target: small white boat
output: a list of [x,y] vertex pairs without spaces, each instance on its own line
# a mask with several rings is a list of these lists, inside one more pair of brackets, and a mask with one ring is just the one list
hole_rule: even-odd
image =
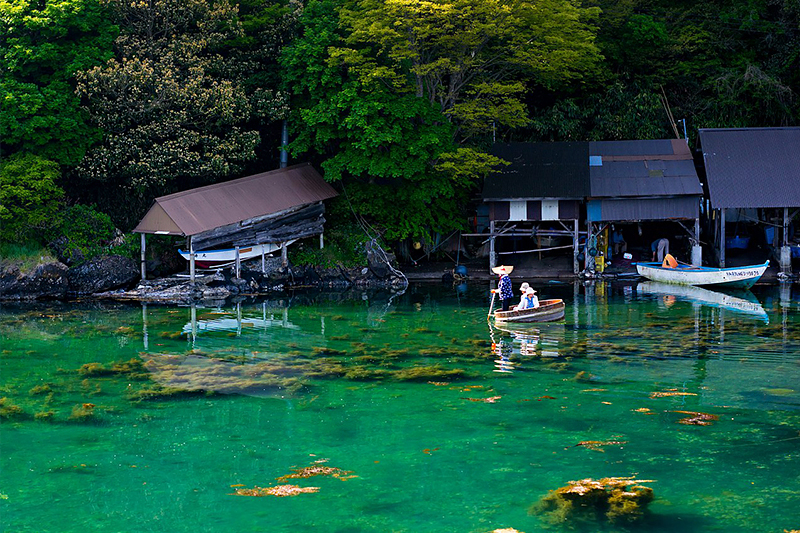
[[540,307],[521,310],[497,311],[494,312],[495,323],[521,323],[544,322],[559,320],[564,318],[565,310],[565,305],[562,299],[551,299],[547,300],[540,300]]
[[[234,247],[233,249],[207,250],[195,252],[195,263],[198,268],[219,268],[231,265],[235,262],[236,256],[236,251]],[[282,250],[283,246],[287,246],[295,242],[297,238],[284,243],[264,244],[245,247],[239,249],[240,262],[259,257],[263,254],[266,255]],[[179,254],[186,260],[190,261],[190,252],[178,249]]]
[[727,268],[698,267],[680,264],[674,268],[668,268],[662,267],[661,263],[654,262],[636,263],[637,272],[642,276],[650,280],[665,283],[682,285],[703,286],[738,289],[749,289],[761,278],[769,264],[768,260],[764,264]]
[[750,291],[737,291],[736,295],[719,292],[695,286],[683,286],[671,284],[652,282],[640,282],[636,288],[639,293],[667,296],[672,296],[684,300],[699,303],[707,306],[730,310],[758,318],[768,322],[768,314],[760,303]]

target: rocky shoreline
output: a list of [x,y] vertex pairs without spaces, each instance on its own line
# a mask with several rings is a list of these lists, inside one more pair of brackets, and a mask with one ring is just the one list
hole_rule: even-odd
[[188,303],[206,300],[223,300],[230,297],[267,295],[292,289],[317,289],[382,288],[394,290],[403,290],[409,283],[403,274],[380,263],[370,262],[369,266],[361,268],[294,266],[283,267],[278,259],[269,260],[263,273],[259,261],[242,265],[239,278],[235,277],[230,268],[197,275],[193,284],[185,273],[154,279],[141,280],[139,271],[134,260],[120,256],[103,256],[71,268],[60,262],[45,263],[26,273],[13,266],[0,269],[0,300],[22,301],[45,300],[67,300],[79,298],[88,298],[167,303]]

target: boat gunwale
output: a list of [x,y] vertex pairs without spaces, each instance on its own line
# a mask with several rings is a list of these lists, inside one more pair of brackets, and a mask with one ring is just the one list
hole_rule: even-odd
[[541,316],[546,317],[549,315],[557,316],[560,311],[561,315],[551,320],[559,320],[564,317],[565,303],[563,299],[547,299],[541,301],[539,307],[520,310],[511,309],[507,311],[497,310],[494,312],[493,317],[496,321],[512,323],[515,322],[524,322],[520,319],[531,317]]
[[734,267],[726,267],[722,268],[702,266],[680,266],[672,268],[663,267],[661,263],[655,262],[635,262],[631,265],[666,271],[679,272],[719,272],[741,270],[755,268],[768,267],[770,262],[769,260],[768,260],[761,264],[749,265]]

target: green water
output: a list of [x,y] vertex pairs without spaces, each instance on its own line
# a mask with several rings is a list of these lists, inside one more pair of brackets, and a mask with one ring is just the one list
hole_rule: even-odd
[[[320,295],[196,308],[83,303],[0,306],[0,397],[5,397],[0,435],[0,519],[3,531],[141,531],[488,532],[500,527],[527,531],[673,531],[776,532],[800,528],[800,322],[798,304],[789,287],[756,287],[739,307],[639,289],[635,286],[540,284],[541,298],[562,297],[567,304],[564,322],[532,326],[509,334],[487,326],[487,287],[475,284],[460,292],[446,286],[420,285],[389,301],[389,294]],[[648,480],[657,497],[638,523],[583,522],[555,524],[530,509],[542,497],[573,479],[630,476]],[[233,496],[235,488],[267,487],[287,483],[320,490],[290,498]],[[353,472],[349,480],[326,476],[275,481],[280,477],[325,458],[325,465]],[[681,425],[686,412],[702,412],[719,417],[708,425]],[[575,445],[583,441],[617,441],[594,449]]]

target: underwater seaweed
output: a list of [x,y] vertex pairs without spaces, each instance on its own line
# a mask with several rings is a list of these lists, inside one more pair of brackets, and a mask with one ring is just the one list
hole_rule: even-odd
[[544,514],[548,520],[554,524],[568,522],[607,521],[613,523],[621,521],[633,522],[640,519],[645,515],[648,504],[655,499],[652,489],[640,484],[650,482],[654,480],[638,480],[632,477],[612,477],[596,480],[588,478],[577,481],[571,481],[565,486],[550,492],[528,510],[532,514]]
[[252,488],[238,488],[230,495],[261,497],[268,496],[285,497],[294,496],[305,493],[315,493],[319,491],[321,487],[301,487],[294,485],[280,485],[272,487],[260,487],[256,486]]

